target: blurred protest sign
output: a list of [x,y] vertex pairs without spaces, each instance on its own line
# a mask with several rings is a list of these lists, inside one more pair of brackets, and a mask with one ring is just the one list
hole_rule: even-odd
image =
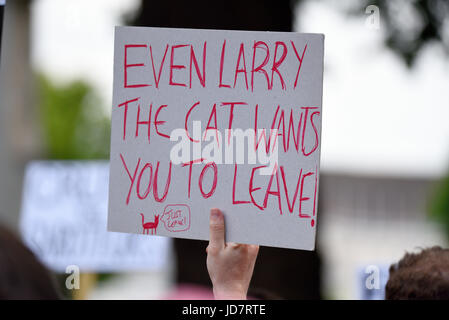
[[216,206],[225,212],[227,241],[311,250],[315,247],[316,216],[318,200],[321,124],[324,36],[320,34],[305,34],[286,32],[220,31],[184,29],[116,27],[115,36],[114,78],[112,115],[111,156],[108,230],[207,240],[209,236],[209,209]]
[[28,164],[25,173],[21,220],[21,233],[26,244],[48,267],[58,272],[66,272],[66,268],[70,265],[77,265],[82,272],[106,272],[140,270],[159,270],[168,266],[168,261],[171,250],[171,239],[160,237],[151,238],[135,235],[106,232],[109,165],[106,161],[35,161]]

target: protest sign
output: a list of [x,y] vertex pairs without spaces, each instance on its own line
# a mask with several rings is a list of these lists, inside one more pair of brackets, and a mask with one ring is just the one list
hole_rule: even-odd
[[38,256],[41,261],[54,271],[64,273],[69,265],[77,265],[82,272],[105,272],[138,270],[147,271],[151,270],[156,271],[167,267],[170,259],[171,239],[160,237],[150,238],[138,235],[111,233],[106,231],[109,164],[104,161],[32,161],[26,168],[22,203],[21,224],[20,222],[22,236],[27,246]]
[[220,208],[225,214],[227,241],[310,250],[314,250],[317,215],[320,150],[324,36],[320,34],[305,34],[285,32],[261,32],[128,27],[117,27],[115,31],[114,65],[108,231],[113,231],[207,240],[209,236],[209,212],[212,207]]

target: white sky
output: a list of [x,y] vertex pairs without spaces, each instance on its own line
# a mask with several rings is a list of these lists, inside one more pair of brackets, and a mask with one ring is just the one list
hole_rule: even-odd
[[[355,173],[424,176],[441,176],[449,170],[449,60],[437,47],[428,48],[419,59],[415,68],[409,71],[396,56],[382,45],[382,24],[379,31],[371,30],[364,26],[366,17],[349,18],[336,6],[321,1],[308,3],[302,7],[298,19],[302,32],[325,33],[325,59],[321,164],[322,170]],[[119,23],[121,14],[134,9],[138,4],[138,0],[35,0],[32,10],[32,61],[36,70],[42,71],[59,81],[67,81],[77,78],[85,78],[99,89],[106,105],[110,106],[112,97],[113,43],[113,27]]]
[[32,8],[32,62],[37,71],[42,71],[59,81],[68,81],[79,78],[83,78],[99,89],[105,102],[110,105],[112,98],[113,57],[113,42],[114,26],[120,24],[122,15],[135,9],[140,2],[135,0],[34,0]]

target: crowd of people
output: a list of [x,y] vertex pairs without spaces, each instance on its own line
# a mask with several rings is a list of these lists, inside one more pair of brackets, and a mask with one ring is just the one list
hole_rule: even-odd
[[[230,243],[225,241],[225,222],[224,215],[218,208],[213,208],[210,213],[210,240],[206,249],[207,255],[206,263],[213,290],[214,299],[241,300],[246,299],[259,249],[258,245]],[[436,246],[413,253],[406,253],[402,259],[390,267],[388,280],[385,290],[385,296],[386,300],[433,299],[449,299],[449,250]],[[4,227],[0,227],[0,299],[62,299],[63,295],[59,291],[56,281],[51,272],[44,267],[35,256],[21,241],[14,233]]]

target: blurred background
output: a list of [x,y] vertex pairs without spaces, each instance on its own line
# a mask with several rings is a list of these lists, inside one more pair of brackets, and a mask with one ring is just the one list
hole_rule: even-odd
[[[37,159],[68,160],[86,160],[109,159],[110,114],[112,97],[113,41],[114,25],[126,25],[244,30],[294,31],[325,34],[325,56],[319,217],[316,252],[309,252],[263,247],[256,267],[251,289],[254,296],[322,299],[350,299],[369,298],[364,292],[367,266],[376,266],[381,270],[400,259],[406,251],[436,245],[447,246],[449,234],[449,3],[444,0],[353,1],[311,0],[170,1],[108,0],[7,0],[4,20],[0,80],[0,222],[18,231],[22,203],[24,170],[29,161]],[[207,296],[209,283],[205,262],[205,241],[174,240],[169,261],[171,267],[158,270],[97,275],[83,298],[102,299],[126,298],[151,299],[183,296],[176,290],[180,284],[191,284],[189,293]]]

